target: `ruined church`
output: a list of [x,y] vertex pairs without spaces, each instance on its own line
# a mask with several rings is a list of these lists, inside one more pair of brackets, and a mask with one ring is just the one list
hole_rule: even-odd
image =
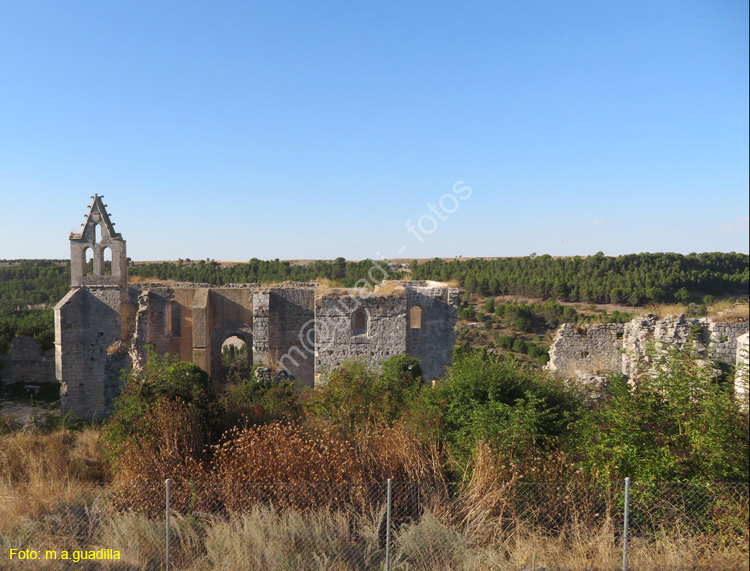
[[[200,366],[217,382],[221,373],[222,346],[228,338],[237,337],[245,343],[252,362],[281,367],[294,379],[295,385],[313,387],[321,372],[350,358],[362,358],[375,367],[385,358],[402,353],[419,359],[426,382],[441,376],[451,361],[459,290],[431,282],[407,282],[367,283],[358,289],[325,289],[312,282],[263,286],[256,284],[229,284],[222,286],[185,283],[129,284],[126,242],[115,229],[100,195],[94,195],[81,231],[70,234],[71,268],[71,291],[55,306],[55,371],[61,386],[62,410],[86,418],[102,418],[112,411],[113,401],[122,387],[122,371],[144,366],[148,345],[161,355],[167,353]],[[92,268],[86,263],[90,255],[93,259]]]

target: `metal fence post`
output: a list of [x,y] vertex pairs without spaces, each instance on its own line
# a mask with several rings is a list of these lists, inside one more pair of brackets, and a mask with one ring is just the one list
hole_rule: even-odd
[[623,536],[622,540],[623,546],[622,571],[627,571],[628,543],[629,521],[629,504],[630,482],[630,478],[626,476],[625,481],[624,511]]
[[391,514],[392,492],[392,478],[387,478],[387,501],[386,524],[386,538],[385,567],[386,571],[390,571],[390,546],[391,524]]
[[169,571],[170,567],[170,480],[166,478],[165,483],[166,516],[165,523],[165,565],[166,571]]

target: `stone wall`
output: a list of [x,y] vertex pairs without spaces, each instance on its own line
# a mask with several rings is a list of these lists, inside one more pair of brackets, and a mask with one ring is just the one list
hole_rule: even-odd
[[[363,358],[370,366],[376,366],[383,360],[395,355],[406,352],[406,326],[407,300],[405,296],[396,296],[388,297],[375,295],[368,297],[353,295],[328,294],[323,296],[318,300],[315,311],[315,364],[316,380],[321,372],[352,358]],[[360,311],[365,313],[365,329],[355,329],[354,314]]]
[[[431,381],[443,375],[446,369],[452,362],[452,354],[455,343],[454,326],[457,318],[458,290],[452,287],[408,287],[407,304],[409,321],[406,332],[406,354],[420,360],[424,381]],[[411,319],[415,308],[419,308],[419,328]]]
[[688,318],[683,315],[668,316],[660,320],[651,313],[635,318],[625,325],[621,373],[629,377],[635,376],[638,363],[642,362],[650,345],[659,351],[671,347],[681,348],[690,343],[698,354],[728,365],[734,365],[737,352],[737,338],[748,330],[748,322],[731,323],[716,322],[709,318]]
[[71,290],[55,308],[55,360],[56,376],[61,384],[61,398],[63,411],[90,418],[100,418],[107,415],[112,409],[112,397],[117,394],[120,381],[118,372],[114,370],[110,347],[116,346],[121,340],[122,329],[120,319],[120,311],[124,293],[116,286],[82,287]]
[[651,313],[634,318],[626,324],[598,324],[577,328],[570,324],[563,324],[558,330],[550,348],[550,361],[545,368],[572,377],[583,377],[609,372],[619,372],[631,378],[636,374],[638,364],[643,362],[650,347],[658,351],[673,347],[679,348],[691,343],[699,355],[733,366],[737,360],[741,344],[737,340],[748,331],[748,322],[716,322],[709,318],[687,318],[683,315],[671,316],[661,319]]
[[20,336],[12,339],[9,355],[2,355],[2,365],[0,369],[0,380],[4,383],[21,383],[35,385],[55,382],[55,369],[54,350],[42,351],[38,341],[30,337]]
[[576,327],[572,324],[566,323],[559,327],[549,351],[550,360],[545,368],[574,377],[578,371],[584,372],[588,375],[595,375],[620,369],[622,358],[621,351],[624,328],[623,324],[598,324],[587,327]]
[[[310,285],[303,287],[286,288],[280,287],[271,288],[269,292],[270,306],[268,354],[267,364],[274,366],[278,365],[280,359],[291,351],[293,347],[300,347],[303,343],[312,347],[314,343],[315,299],[315,288]],[[314,381],[315,365],[313,355],[308,351],[309,358],[299,359],[294,362],[287,361],[284,365],[288,373],[293,377],[297,386],[313,387]]]
[[735,392],[737,396],[747,409],[749,390],[748,384],[750,379],[750,334],[745,333],[737,338],[737,352],[735,364],[736,368],[735,381]]

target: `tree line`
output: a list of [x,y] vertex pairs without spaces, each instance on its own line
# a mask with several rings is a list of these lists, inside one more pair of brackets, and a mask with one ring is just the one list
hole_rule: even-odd
[[307,282],[319,279],[328,279],[344,287],[353,287],[358,280],[366,280],[370,283],[376,283],[384,279],[400,279],[404,273],[392,270],[386,261],[375,261],[368,259],[356,262],[348,261],[340,257],[332,261],[319,260],[306,263],[294,263],[277,259],[265,261],[254,258],[245,263],[226,265],[213,260],[203,260],[195,261],[188,259],[171,262],[148,263],[129,266],[129,276],[194,283],[203,283],[219,286],[229,283],[258,283],[265,284],[285,282]]
[[0,260],[0,353],[8,353],[12,339],[17,336],[28,336],[39,340],[43,350],[50,349],[54,342],[54,324],[52,308],[70,289],[70,270],[68,261],[60,260]]
[[554,258],[548,255],[519,258],[433,260],[421,263],[411,261],[411,275],[416,279],[457,282],[469,293],[484,295],[518,295],[546,299],[564,300],[573,302],[624,303],[633,306],[649,303],[670,302],[684,302],[707,294],[722,295],[742,290],[746,293],[750,281],[749,258],[746,254],[717,252],[685,255],[673,253],[646,253],[609,257],[600,252],[593,256]]

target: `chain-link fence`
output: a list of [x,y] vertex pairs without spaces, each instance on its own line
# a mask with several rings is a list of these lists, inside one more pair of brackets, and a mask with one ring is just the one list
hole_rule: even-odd
[[748,569],[748,484],[620,482],[600,483],[474,483],[468,484],[400,482],[364,483],[205,483],[170,481],[166,482],[128,482],[104,486],[40,485],[0,485],[0,569],[143,569],[152,570],[357,569],[623,569]]

